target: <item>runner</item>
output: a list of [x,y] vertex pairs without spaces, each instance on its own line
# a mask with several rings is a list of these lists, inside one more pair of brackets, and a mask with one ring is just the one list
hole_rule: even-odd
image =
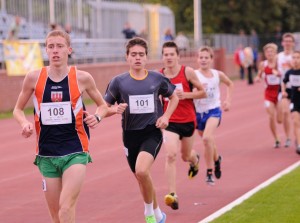
[[[278,95],[280,86],[281,78],[280,74],[277,68],[277,59],[276,57],[278,48],[276,44],[272,43],[267,43],[263,48],[264,54],[267,60],[262,61],[260,64],[258,73],[254,80],[258,83],[264,74],[266,86],[265,93],[265,107],[267,112],[269,116],[269,125],[273,136],[275,141],[274,148],[280,148],[280,143],[279,136],[277,132],[276,123],[276,115],[278,115]],[[279,119],[277,116],[277,122]]]
[[[167,152],[166,167],[166,174],[167,176],[169,193],[165,197],[165,203],[176,211],[179,207],[178,202],[178,197],[176,191],[176,158],[180,144],[181,157],[184,162],[189,162],[190,166],[188,173],[188,177],[192,178],[196,176],[198,172],[200,156],[193,150],[193,145],[194,139],[193,135],[195,128],[196,117],[193,99],[198,98],[202,98],[206,96],[204,90],[193,69],[179,64],[179,50],[175,42],[168,41],[163,44],[162,51],[164,65],[165,67],[160,71],[164,76],[170,79],[171,83],[176,84],[176,93],[180,100],[175,112],[171,116],[169,125],[164,132],[164,144]],[[164,111],[168,106],[169,102],[168,98],[164,98]],[[192,91],[193,86],[197,91]]]
[[198,133],[202,138],[205,150],[205,159],[207,168],[206,181],[209,185],[214,185],[213,170],[214,168],[214,174],[217,179],[221,179],[221,165],[222,157],[218,154],[216,146],[214,134],[221,121],[222,115],[220,97],[220,86],[219,88],[220,81],[226,85],[227,89],[226,97],[223,103],[223,107],[224,111],[228,111],[230,109],[231,103],[233,86],[233,82],[222,72],[211,68],[213,60],[213,50],[209,47],[205,46],[199,49],[197,61],[198,61],[199,67],[195,72],[200,81],[204,87],[208,98],[202,99],[194,99],[195,108],[196,108],[197,121],[197,125]]
[[[132,39],[127,43],[126,50],[126,59],[130,66],[130,70],[113,78],[108,87],[105,97],[109,107],[109,115],[122,114],[123,141],[125,148],[125,152],[129,165],[137,180],[144,200],[145,211],[144,211],[146,223],[165,223],[166,219],[166,215],[160,209],[158,205],[150,172],[155,159],[157,156],[161,147],[163,139],[161,130],[168,126],[170,117],[178,104],[178,98],[174,92],[175,86],[171,84],[169,80],[157,72],[145,70],[147,58],[148,48],[146,41],[141,38],[137,37]],[[164,113],[159,96],[168,97],[170,102],[168,107]],[[118,106],[112,106],[117,102]]]
[[[292,56],[293,68],[288,71],[287,72],[283,80],[282,87],[282,97],[285,98],[289,97],[289,94],[291,95],[291,101],[292,105],[291,114],[293,122],[294,128],[294,133],[296,141],[296,151],[300,156],[300,51],[295,51]],[[287,87],[288,83],[290,84],[291,88],[291,92],[287,93]]]
[[[22,89],[14,109],[14,116],[22,128],[22,135],[26,138],[30,137],[33,133],[33,125],[26,117],[24,113],[25,106],[33,93],[34,109],[34,116],[37,139],[35,164],[38,166],[43,178],[43,189],[51,217],[53,222],[66,223],[71,223],[75,222],[75,211],[78,198],[84,179],[86,172],[86,164],[92,161],[89,152],[89,131],[88,127],[93,128],[97,127],[101,120],[107,114],[107,106],[100,93],[97,89],[94,80],[90,74],[84,71],[78,70],[73,66],[68,66],[68,56],[72,51],[70,44],[70,38],[68,34],[60,30],[56,30],[49,33],[46,38],[46,50],[49,60],[49,66],[28,73],[25,77]],[[82,94],[86,91],[91,98],[96,103],[97,107],[95,114],[91,114],[86,111],[82,99]]]
[[[285,147],[289,147],[291,143],[290,135],[291,135],[290,125],[291,115],[290,107],[291,99],[291,87],[289,83],[287,83],[286,87],[287,97],[282,97],[281,95],[281,91],[280,89],[279,97],[279,101],[278,105],[279,107],[278,112],[279,110],[279,116],[277,116],[281,119],[279,121],[283,123],[284,131],[286,136],[286,140],[284,145]],[[283,47],[283,51],[278,54],[277,57],[278,69],[283,79],[285,74],[291,67],[292,56],[295,44],[295,39],[292,33],[285,33],[282,38],[282,42],[281,43]]]

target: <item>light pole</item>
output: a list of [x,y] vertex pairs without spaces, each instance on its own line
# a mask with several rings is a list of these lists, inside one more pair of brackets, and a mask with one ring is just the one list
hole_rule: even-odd
[[201,0],[194,0],[194,39],[195,47],[197,48],[202,45],[202,13],[201,4]]

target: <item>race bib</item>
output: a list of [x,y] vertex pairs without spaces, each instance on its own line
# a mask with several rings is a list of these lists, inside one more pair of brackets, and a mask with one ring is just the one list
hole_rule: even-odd
[[[179,84],[173,84],[176,86],[175,91],[177,89],[183,91],[183,87],[182,83],[177,83]],[[169,98],[164,98],[165,101],[169,101]]]
[[154,111],[154,95],[152,94],[149,94],[145,95],[133,95],[129,96],[129,102],[130,114],[136,114],[153,113]]
[[290,75],[290,82],[291,86],[296,87],[300,87],[300,75]]
[[269,85],[279,85],[280,83],[280,77],[279,77],[275,75],[271,74],[272,75],[266,75],[267,83]]
[[174,84],[176,87],[176,89],[183,91],[183,87],[182,83],[177,83],[179,84]]
[[41,120],[43,125],[53,125],[64,124],[68,124],[72,123],[71,103],[69,102],[52,102],[48,103],[41,103]]

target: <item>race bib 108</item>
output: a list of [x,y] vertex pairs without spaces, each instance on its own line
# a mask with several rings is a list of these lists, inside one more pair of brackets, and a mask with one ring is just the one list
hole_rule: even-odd
[[42,124],[45,125],[53,125],[64,124],[68,124],[72,123],[71,107],[71,103],[69,102],[52,102],[48,103],[41,103],[41,116]]

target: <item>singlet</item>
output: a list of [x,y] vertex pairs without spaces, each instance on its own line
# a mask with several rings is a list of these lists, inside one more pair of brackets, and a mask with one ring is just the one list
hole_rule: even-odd
[[299,68],[298,70],[290,69],[292,70],[287,71],[285,76],[283,80],[283,81],[285,84],[289,82],[291,85],[292,94],[291,95],[291,99],[292,103],[297,104],[295,105],[300,105],[300,93],[298,89],[300,88],[300,72]]
[[155,124],[157,120],[163,113],[162,103],[161,102],[159,96],[168,97],[172,95],[175,88],[175,86],[170,83],[170,81],[159,73],[154,71],[148,71],[148,75],[144,79],[140,80],[136,79],[129,74],[131,73],[128,72],[121,74],[113,78],[109,84],[105,94],[104,98],[106,102],[112,105],[116,103],[127,103],[128,106],[122,115],[122,126],[123,130],[138,130],[143,129],[149,125]]
[[220,91],[219,86],[220,82],[219,75],[218,71],[214,69],[210,69],[211,72],[213,76],[211,77],[207,77],[202,74],[199,70],[195,70],[195,72],[199,80],[202,84],[206,92],[207,96],[207,98],[199,99],[194,99],[195,108],[197,113],[203,113],[215,108],[220,107]]
[[281,81],[281,77],[279,77],[273,74],[272,67],[271,69],[268,65],[268,61],[266,60],[262,63],[264,63],[264,73],[266,86],[266,90],[269,91],[273,91],[273,90],[278,92],[280,85]]
[[292,54],[287,55],[283,52],[279,52],[281,53],[278,53],[277,58],[278,70],[283,78],[285,74],[290,68],[290,66],[289,65],[292,60]]
[[[193,101],[192,99],[183,99],[185,100],[180,100],[176,109],[173,113],[169,120],[169,122],[180,123],[195,122],[196,118],[195,110],[194,106]],[[190,92],[192,91],[192,87],[190,83],[188,81],[185,74],[185,66],[181,66],[181,68],[178,74],[174,78],[170,78],[171,83],[175,85],[177,89],[181,89],[185,92]],[[168,98],[163,98],[164,106],[164,111],[166,110],[169,101]],[[164,68],[160,71],[163,75],[164,73]]]
[[85,110],[78,84],[77,77],[76,67],[70,67],[70,70],[67,76],[60,82],[54,82],[48,77],[47,68],[42,68],[37,81],[34,93],[33,101],[34,105],[34,116],[37,139],[36,154],[40,156],[58,157],[75,153],[88,152],[89,138],[89,129],[83,120],[84,116],[83,111]]

